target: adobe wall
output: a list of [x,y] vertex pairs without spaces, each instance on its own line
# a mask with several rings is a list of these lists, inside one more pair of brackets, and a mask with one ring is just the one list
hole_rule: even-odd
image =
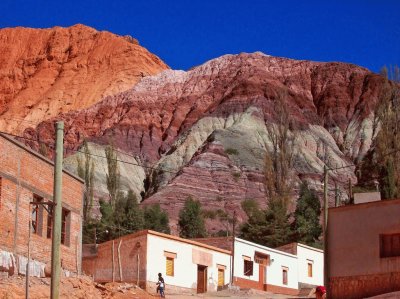
[[400,290],[400,273],[389,273],[373,275],[366,275],[343,277],[336,277],[330,279],[331,287],[331,294],[330,298],[339,298],[354,299],[370,297],[382,294],[398,291]]
[[212,237],[208,238],[196,238],[191,240],[202,243],[219,248],[226,250],[232,251],[233,245],[233,237]]
[[[82,262],[84,271],[87,275],[92,275],[96,282],[106,282],[117,281],[132,282],[136,283],[139,277],[141,287],[146,288],[146,267],[147,259],[146,255],[147,239],[146,234],[140,233],[138,234],[128,235],[115,240],[106,242],[98,245],[96,257],[84,257]],[[118,246],[121,241],[120,252],[120,259],[122,278],[120,275],[118,253]],[[113,251],[114,253],[114,265],[113,262]]]
[[380,234],[387,233],[400,233],[400,200],[389,200],[329,209],[328,244],[329,268],[329,275],[332,298],[343,298],[344,293],[346,298],[360,298],[400,290],[400,257],[380,258]]

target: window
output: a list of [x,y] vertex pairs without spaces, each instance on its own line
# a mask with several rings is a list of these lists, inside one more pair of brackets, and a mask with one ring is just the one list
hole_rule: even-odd
[[174,259],[169,257],[166,257],[166,275],[169,276],[174,276]]
[[400,233],[395,233],[397,234],[381,234],[380,237],[380,256],[381,258],[390,257],[395,257],[400,256]]
[[53,217],[53,206],[49,205],[48,208],[47,225],[47,238],[52,238],[52,233]]
[[244,275],[247,276],[252,276],[253,274],[253,261],[251,261],[251,258],[246,256],[243,256],[244,262]]
[[313,263],[312,261],[308,261],[307,263],[308,273],[308,277],[313,277]]
[[68,209],[63,208],[62,210],[61,227],[61,244],[63,244],[67,246],[69,246],[69,235],[70,217],[70,211],[66,210]]
[[268,264],[269,259],[269,255],[258,252],[255,252],[255,256],[254,259],[255,263],[257,263],[261,265],[267,266]]
[[164,251],[164,255],[166,258],[166,275],[169,276],[174,276],[174,261],[177,255],[175,254],[177,253],[167,252],[169,251]]
[[[35,205],[36,204],[30,205],[29,203],[29,209],[32,209],[31,220],[31,227],[32,233],[40,235],[42,234],[42,226],[43,208],[41,204]],[[38,203],[42,202],[43,198],[35,194],[33,194],[33,202]]]
[[283,278],[282,282],[284,285],[288,285],[288,270],[290,270],[286,267],[282,267],[282,278]]

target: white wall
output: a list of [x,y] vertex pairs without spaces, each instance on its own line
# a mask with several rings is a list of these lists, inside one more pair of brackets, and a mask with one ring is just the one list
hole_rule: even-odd
[[[323,272],[323,266],[324,266],[323,262],[324,258],[323,255],[323,251],[318,249],[301,244],[297,244],[298,269],[299,273],[298,278],[299,282],[308,284],[317,285],[324,285]],[[308,278],[308,264],[310,260],[313,265],[313,276]]]
[[[237,238],[235,238],[235,252],[234,267],[235,277],[238,277],[255,281],[259,281],[259,268],[258,264],[254,263],[252,276],[244,276],[244,264],[243,255],[250,257],[252,261],[254,261],[255,251],[259,252],[270,256],[271,263],[266,268],[266,283],[271,285],[298,289],[298,266],[297,257],[291,254],[273,249]],[[288,267],[288,284],[284,286],[283,281],[282,267]]]
[[[193,247],[196,250],[212,254],[212,265],[207,267],[208,285],[208,291],[213,291],[217,290],[218,271],[217,264],[226,266],[225,273],[225,284],[230,283],[230,255],[225,253],[214,251],[203,247],[190,244],[181,241],[169,239],[149,234],[147,241],[147,281],[153,282],[157,282],[158,278],[158,273],[162,273],[165,280],[166,286],[171,285],[186,288],[197,289],[197,264],[193,263],[192,254]],[[166,276],[166,258],[164,255],[164,251],[176,253],[176,257],[174,261],[174,276]]]

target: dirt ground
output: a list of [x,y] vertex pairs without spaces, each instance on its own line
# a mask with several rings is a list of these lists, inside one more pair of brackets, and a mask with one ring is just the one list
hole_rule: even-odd
[[[90,278],[82,276],[78,278],[62,278],[60,284],[60,298],[85,299],[106,298],[125,299],[140,299],[157,298],[132,284],[124,283],[110,283],[103,285],[98,284],[93,282]],[[0,279],[0,299],[14,299],[25,298],[25,277],[18,276],[14,277],[5,278]],[[50,298],[50,278],[40,278],[30,277],[29,299],[45,299]]]
[[[139,299],[160,298],[155,294],[150,294],[134,285],[126,283],[108,283],[104,285],[95,283],[88,277],[82,276],[78,278],[62,278],[60,284],[60,298],[83,299],[113,298],[114,299]],[[188,299],[197,298],[211,299],[212,298],[226,298],[237,299],[241,298],[266,299],[273,299],[296,298],[289,296],[273,294],[272,293],[253,290],[226,290],[218,292],[211,292],[204,294],[199,294],[187,295],[170,293],[166,292],[166,298]],[[0,299],[19,299],[25,298],[25,277],[21,276],[15,276],[7,278],[0,278]],[[29,299],[45,299],[50,298],[50,278],[40,278],[30,277]]]
[[226,291],[215,292],[211,292],[204,294],[199,294],[192,296],[188,295],[172,294],[166,294],[166,298],[188,299],[193,298],[200,298],[207,299],[220,298],[241,299],[245,298],[258,299],[275,299],[298,298],[302,297],[294,297],[286,295],[274,294],[269,292],[265,292],[254,290],[250,290],[230,291],[226,290]]

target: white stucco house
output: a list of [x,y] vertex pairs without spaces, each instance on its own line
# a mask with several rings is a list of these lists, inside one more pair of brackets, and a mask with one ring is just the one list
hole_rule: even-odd
[[281,294],[298,295],[298,259],[295,255],[270,248],[251,242],[239,238],[235,238],[234,251],[234,284],[244,288],[249,287]]
[[117,239],[98,244],[95,253],[84,255],[82,264],[83,270],[86,274],[92,275],[95,281],[100,282],[120,281],[136,283],[147,290],[155,293],[158,273],[162,274],[166,284],[166,293],[203,293],[209,291],[216,291],[230,284],[231,262],[231,252],[226,250],[195,241],[182,238],[149,230],[143,230]]
[[324,284],[324,275],[323,271],[324,263],[324,254],[323,250],[309,246],[299,243],[291,243],[280,247],[276,249],[287,252],[297,256],[298,264],[298,279],[300,286],[305,285],[317,286]]
[[319,249],[298,243],[293,243],[274,249],[235,237],[234,242],[232,237],[222,237],[220,238],[210,238],[196,239],[196,241],[203,242],[207,244],[231,250],[233,254],[233,269],[234,273],[233,284],[243,288],[250,288],[268,291],[276,293],[291,295],[297,295],[301,288],[307,288],[319,285],[323,285],[323,251]]
[[203,293],[209,291],[216,291],[231,285],[243,288],[250,288],[290,295],[298,295],[302,286],[319,285],[323,283],[323,254],[321,250],[297,243],[288,244],[278,249],[274,249],[241,239],[236,237],[206,238],[190,240],[149,230],[144,230],[126,236],[97,245],[95,250],[84,250],[83,255],[82,268],[85,273],[93,276],[94,280],[98,282],[106,282],[115,281],[134,282],[149,291],[155,293],[159,272],[165,279],[167,293]]

